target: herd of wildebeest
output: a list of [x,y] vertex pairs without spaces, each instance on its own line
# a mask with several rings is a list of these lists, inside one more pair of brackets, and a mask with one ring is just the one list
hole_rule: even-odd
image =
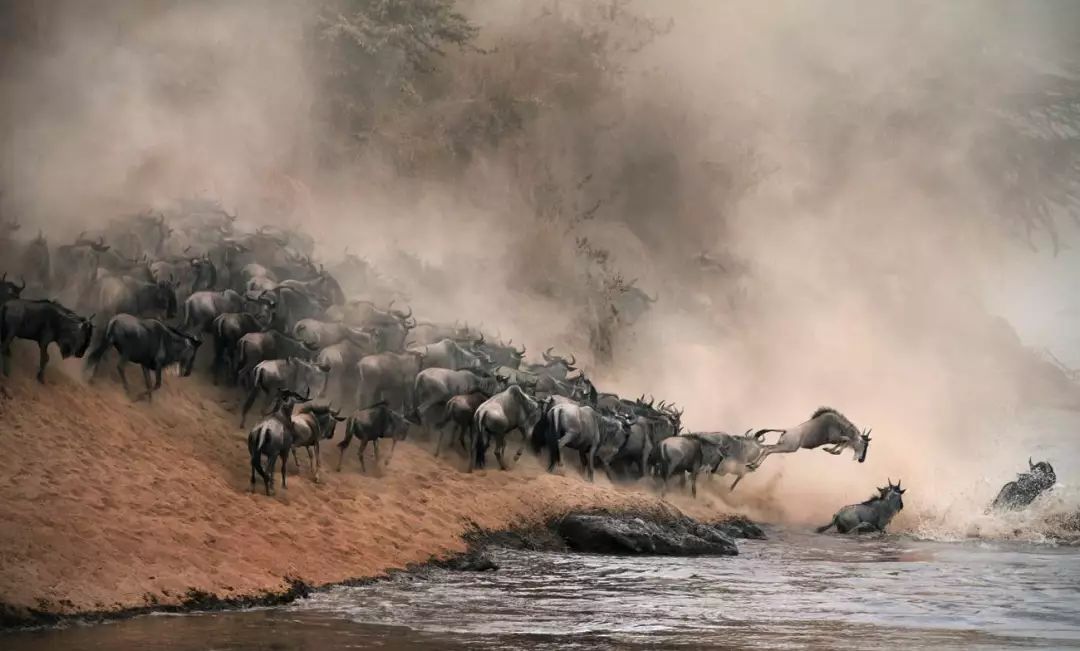
[[[349,285],[347,274],[314,262],[312,238],[295,230],[266,227],[246,228],[214,202],[186,201],[168,210],[115,219],[95,233],[82,233],[72,242],[51,248],[42,233],[28,242],[18,239],[19,222],[0,220],[0,258],[6,271],[0,278],[0,350],[8,376],[13,339],[36,340],[40,352],[37,379],[44,384],[49,344],[56,343],[63,357],[85,358],[85,373],[92,382],[105,355],[115,353],[117,374],[130,394],[125,368],[129,362],[141,367],[145,387],[134,398],[151,400],[166,368],[175,367],[185,377],[192,373],[202,341],[212,338],[213,354],[208,371],[214,383],[237,387],[243,397],[238,421],[244,428],[250,410],[261,397],[267,406],[247,437],[253,490],[259,477],[268,496],[274,492],[277,463],[285,488],[289,451],[306,448],[315,481],[320,481],[320,443],[333,439],[338,423],[345,422],[337,468],[353,438],[357,439],[362,472],[369,442],[379,465],[379,439],[390,439],[389,464],[395,444],[413,430],[433,436],[435,456],[459,448],[469,471],[484,466],[489,448],[503,471],[510,467],[505,449],[512,432],[520,436],[515,463],[527,448],[546,456],[549,472],[561,465],[563,450],[577,450],[583,474],[591,481],[598,464],[614,482],[654,478],[664,491],[673,476],[688,481],[693,496],[700,473],[734,474],[731,489],[772,454],[819,448],[835,455],[852,448],[856,461],[865,461],[871,437],[835,409],[821,408],[796,427],[751,430],[743,434],[683,431],[681,410],[668,401],[599,392],[571,355],[562,357],[548,347],[538,360],[527,361],[525,348],[467,325],[420,320],[407,305],[380,307],[353,282],[356,296],[346,296],[339,278]],[[882,530],[901,505],[902,489],[891,482],[869,501],[842,509],[830,525],[844,531]],[[994,505],[1023,506],[1048,487],[1044,463],[1031,465],[1036,481],[1005,486]],[[769,434],[779,435],[774,444],[764,442]]]

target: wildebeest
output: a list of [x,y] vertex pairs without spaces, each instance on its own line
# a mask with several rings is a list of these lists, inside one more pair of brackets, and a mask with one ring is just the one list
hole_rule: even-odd
[[746,474],[753,471],[751,466],[761,454],[762,448],[762,442],[750,432],[740,436],[720,432],[698,433],[698,436],[716,441],[719,447],[719,460],[713,464],[710,470],[713,473],[723,475],[733,473],[736,477],[729,490],[734,490],[737,485]]
[[358,384],[358,373],[357,364],[366,355],[375,354],[377,346],[374,342],[374,337],[367,338],[366,343],[363,339],[350,337],[337,343],[321,348],[315,357],[315,363],[328,369],[327,386],[327,395],[337,395],[339,403],[350,399],[355,393],[355,388]]
[[253,370],[250,390],[242,408],[240,427],[244,427],[247,413],[254,403],[260,391],[272,398],[281,389],[287,389],[294,392],[306,387],[309,392],[313,391],[316,396],[322,395],[325,390],[327,374],[329,369],[295,357],[289,357],[284,359],[269,360],[258,363]]
[[[286,481],[288,456],[294,441],[292,414],[295,405],[310,400],[306,397],[287,390],[279,391],[272,410],[273,414],[259,422],[248,433],[248,447],[250,458],[251,476],[250,485],[253,492],[255,488],[256,474],[262,477],[267,495],[273,495],[273,475],[277,460],[281,461],[282,489],[287,488]],[[262,469],[262,456],[267,457],[267,470]]]
[[842,508],[834,515],[830,523],[816,529],[817,533],[823,533],[835,526],[840,534],[872,532],[883,532],[896,514],[903,509],[902,495],[907,490],[901,488],[901,480],[894,486],[889,480],[886,488],[878,488],[878,494],[859,504],[849,505]]
[[758,437],[771,432],[780,432],[780,437],[776,444],[763,446],[762,454],[752,465],[751,470],[756,469],[768,455],[776,453],[791,453],[801,449],[812,449],[826,445],[831,445],[825,451],[835,455],[849,447],[853,449],[855,460],[861,463],[865,461],[870,441],[869,430],[862,432],[844,416],[831,407],[821,407],[814,412],[809,420],[790,429],[762,429],[754,433]]
[[177,311],[176,281],[147,282],[128,276],[109,276],[100,279],[98,286],[98,314],[103,317],[109,317],[123,313],[138,316],[154,316],[162,311],[167,319],[174,317]]
[[661,495],[666,494],[668,479],[677,474],[688,473],[690,477],[692,497],[696,497],[696,483],[697,477],[703,467],[720,462],[720,447],[717,440],[691,433],[666,438],[658,444],[659,472],[662,483]]
[[421,423],[429,428],[433,427],[443,414],[446,402],[456,395],[466,394],[479,390],[491,395],[499,390],[498,380],[490,374],[471,370],[452,370],[444,368],[429,368],[421,371],[416,375],[413,386],[413,396],[416,407],[415,411]]
[[577,370],[574,364],[576,364],[576,356],[572,355],[569,360],[563,357],[554,355],[550,352],[554,349],[550,347],[541,354],[545,363],[530,363],[524,364],[524,370],[539,375],[546,375],[554,378],[558,380],[565,380],[570,371]]
[[383,401],[374,405],[355,411],[349,418],[345,426],[345,437],[338,445],[340,452],[337,470],[340,472],[345,451],[354,436],[359,439],[360,445],[358,454],[362,471],[366,472],[364,454],[367,444],[371,441],[374,449],[376,468],[379,463],[378,438],[388,438],[392,439],[391,450],[385,463],[389,465],[397,442],[404,439],[410,426],[410,421],[402,414],[392,409]]
[[1056,484],[1056,474],[1050,464],[1045,461],[1033,464],[1029,457],[1029,471],[1018,475],[1017,479],[1004,485],[991,505],[989,510],[1020,510],[1025,508],[1044,492],[1049,490]]
[[415,352],[421,356],[421,369],[428,369],[437,368],[453,370],[480,370],[490,363],[490,358],[483,354],[466,350],[457,343],[449,339],[444,339],[436,343],[411,349],[410,352]]
[[213,381],[216,385],[223,370],[233,383],[236,379],[240,340],[247,334],[261,332],[268,326],[268,320],[261,320],[259,316],[246,312],[231,312],[219,315],[212,321],[210,329],[214,336],[214,342],[215,348],[213,366]]
[[312,347],[322,348],[336,344],[348,339],[358,346],[374,349],[377,345],[376,336],[373,331],[363,329],[336,322],[326,322],[311,318],[307,318],[297,322],[293,329],[293,334],[295,338]]
[[184,329],[191,333],[197,334],[210,331],[210,327],[216,317],[226,313],[238,313],[243,311],[248,300],[230,288],[220,292],[214,291],[197,291],[189,296],[184,302],[183,314],[181,322]]
[[488,357],[490,361],[488,363],[492,366],[503,366],[517,370],[519,368],[523,360],[526,350],[525,345],[519,350],[512,345],[513,341],[511,340],[506,344],[486,342],[482,339],[474,343],[474,347]]
[[253,332],[243,335],[240,339],[236,349],[236,355],[237,377],[245,387],[251,387],[251,375],[256,365],[263,361],[293,357],[304,359],[309,359],[313,357],[316,351],[306,346],[301,342],[288,336],[277,330],[273,329],[261,332]]
[[393,405],[400,405],[404,412],[406,403],[411,404],[413,383],[419,370],[419,355],[407,352],[403,353],[383,352],[373,355],[364,356],[357,365],[359,380],[356,404],[372,404],[384,400]]
[[437,459],[440,455],[445,431],[448,425],[453,428],[452,434],[457,434],[457,438],[463,449],[468,452],[466,436],[470,432],[476,410],[484,402],[492,396],[480,390],[476,390],[465,394],[453,396],[445,404],[442,419],[434,425],[437,441],[434,454]]
[[333,437],[337,423],[346,420],[328,404],[307,403],[300,408],[299,413],[292,415],[293,438],[290,446],[295,457],[297,448],[302,447],[307,450],[309,461],[313,467],[313,478],[316,483],[320,482],[321,458],[319,445],[321,440],[327,440]]
[[[173,328],[156,319],[142,319],[130,314],[118,314],[110,319],[101,340],[88,357],[87,363],[92,375],[101,359],[110,347],[114,347],[119,355],[117,370],[126,392],[130,390],[123,370],[128,361],[141,365],[147,391],[145,397],[151,401],[153,391],[161,387],[163,368],[179,363],[181,375],[185,377],[190,375],[200,340]],[[150,386],[150,370],[155,371],[156,379],[154,386]]]
[[81,358],[89,347],[93,331],[92,316],[88,319],[83,318],[59,304],[48,300],[13,299],[0,304],[0,354],[3,358],[3,369],[5,376],[10,374],[11,343],[16,338],[37,341],[39,348],[39,367],[37,377],[38,382],[44,383],[44,370],[49,360],[48,347],[50,343],[56,342],[63,358],[74,357]]
[[593,481],[595,465],[598,460],[604,468],[610,470],[610,463],[615,454],[626,441],[628,434],[628,427],[625,422],[610,416],[606,417],[590,406],[584,406],[568,401],[553,404],[547,415],[551,435],[556,439],[559,448],[570,448],[578,451],[582,462],[582,469],[587,475],[589,482]]
[[483,467],[488,443],[493,437],[496,443],[494,452],[500,466],[504,470],[509,469],[503,458],[506,443],[506,436],[516,428],[522,435],[522,445],[514,456],[515,462],[519,459],[530,436],[533,429],[542,415],[540,406],[536,400],[529,396],[518,386],[511,386],[482,403],[474,415],[474,425],[471,438],[469,471],[471,471],[478,465]]

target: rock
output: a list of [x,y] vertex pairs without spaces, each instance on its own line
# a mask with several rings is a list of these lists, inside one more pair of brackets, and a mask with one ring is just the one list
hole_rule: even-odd
[[767,538],[761,527],[742,516],[736,516],[714,523],[712,526],[722,531],[732,538],[737,539],[748,539],[763,540]]
[[738,551],[733,539],[719,528],[689,519],[649,520],[630,515],[605,515],[571,514],[564,517],[557,525],[557,531],[572,550],[597,553],[671,555],[737,555]]
[[458,571],[480,572],[498,570],[499,566],[486,554],[480,551],[474,550],[470,551],[436,563],[438,567],[449,570]]

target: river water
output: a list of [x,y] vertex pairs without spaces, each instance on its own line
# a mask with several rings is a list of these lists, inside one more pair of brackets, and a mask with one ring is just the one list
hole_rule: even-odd
[[901,536],[856,539],[792,529],[769,528],[769,541],[740,541],[740,556],[688,558],[627,557],[495,550],[499,572],[467,573],[434,570],[357,587],[335,587],[288,606],[242,612],[147,616],[107,624],[22,632],[0,636],[0,646],[7,651],[37,651],[60,649],[329,649],[333,648],[454,649],[817,648],[884,649],[911,648],[1080,648],[1080,547],[979,541],[949,543],[924,541]]

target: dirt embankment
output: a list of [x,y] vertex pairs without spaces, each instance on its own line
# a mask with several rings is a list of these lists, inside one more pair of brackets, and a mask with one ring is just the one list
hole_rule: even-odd
[[[575,508],[638,509],[656,507],[659,501],[647,491],[584,483],[571,469],[565,476],[548,475],[528,454],[514,471],[487,470],[465,475],[461,459],[435,460],[427,444],[399,444],[390,467],[369,475],[360,474],[354,443],[341,474],[333,471],[339,452],[334,444],[323,446],[323,482],[314,484],[305,454],[301,453],[302,471],[289,477],[289,489],[272,497],[250,492],[245,432],[237,428],[236,395],[207,385],[201,378],[167,377],[153,404],[134,403],[123,394],[110,364],[104,364],[94,385],[88,386],[51,367],[44,388],[32,380],[33,355],[16,355],[13,377],[0,380],[0,605],[63,614],[181,603],[192,590],[227,598],[287,589],[286,577],[316,585],[367,577],[465,549],[461,536],[473,525],[490,531],[543,520]],[[690,514],[705,518],[718,514],[711,504],[678,502]],[[140,374],[130,367],[130,380]]]

